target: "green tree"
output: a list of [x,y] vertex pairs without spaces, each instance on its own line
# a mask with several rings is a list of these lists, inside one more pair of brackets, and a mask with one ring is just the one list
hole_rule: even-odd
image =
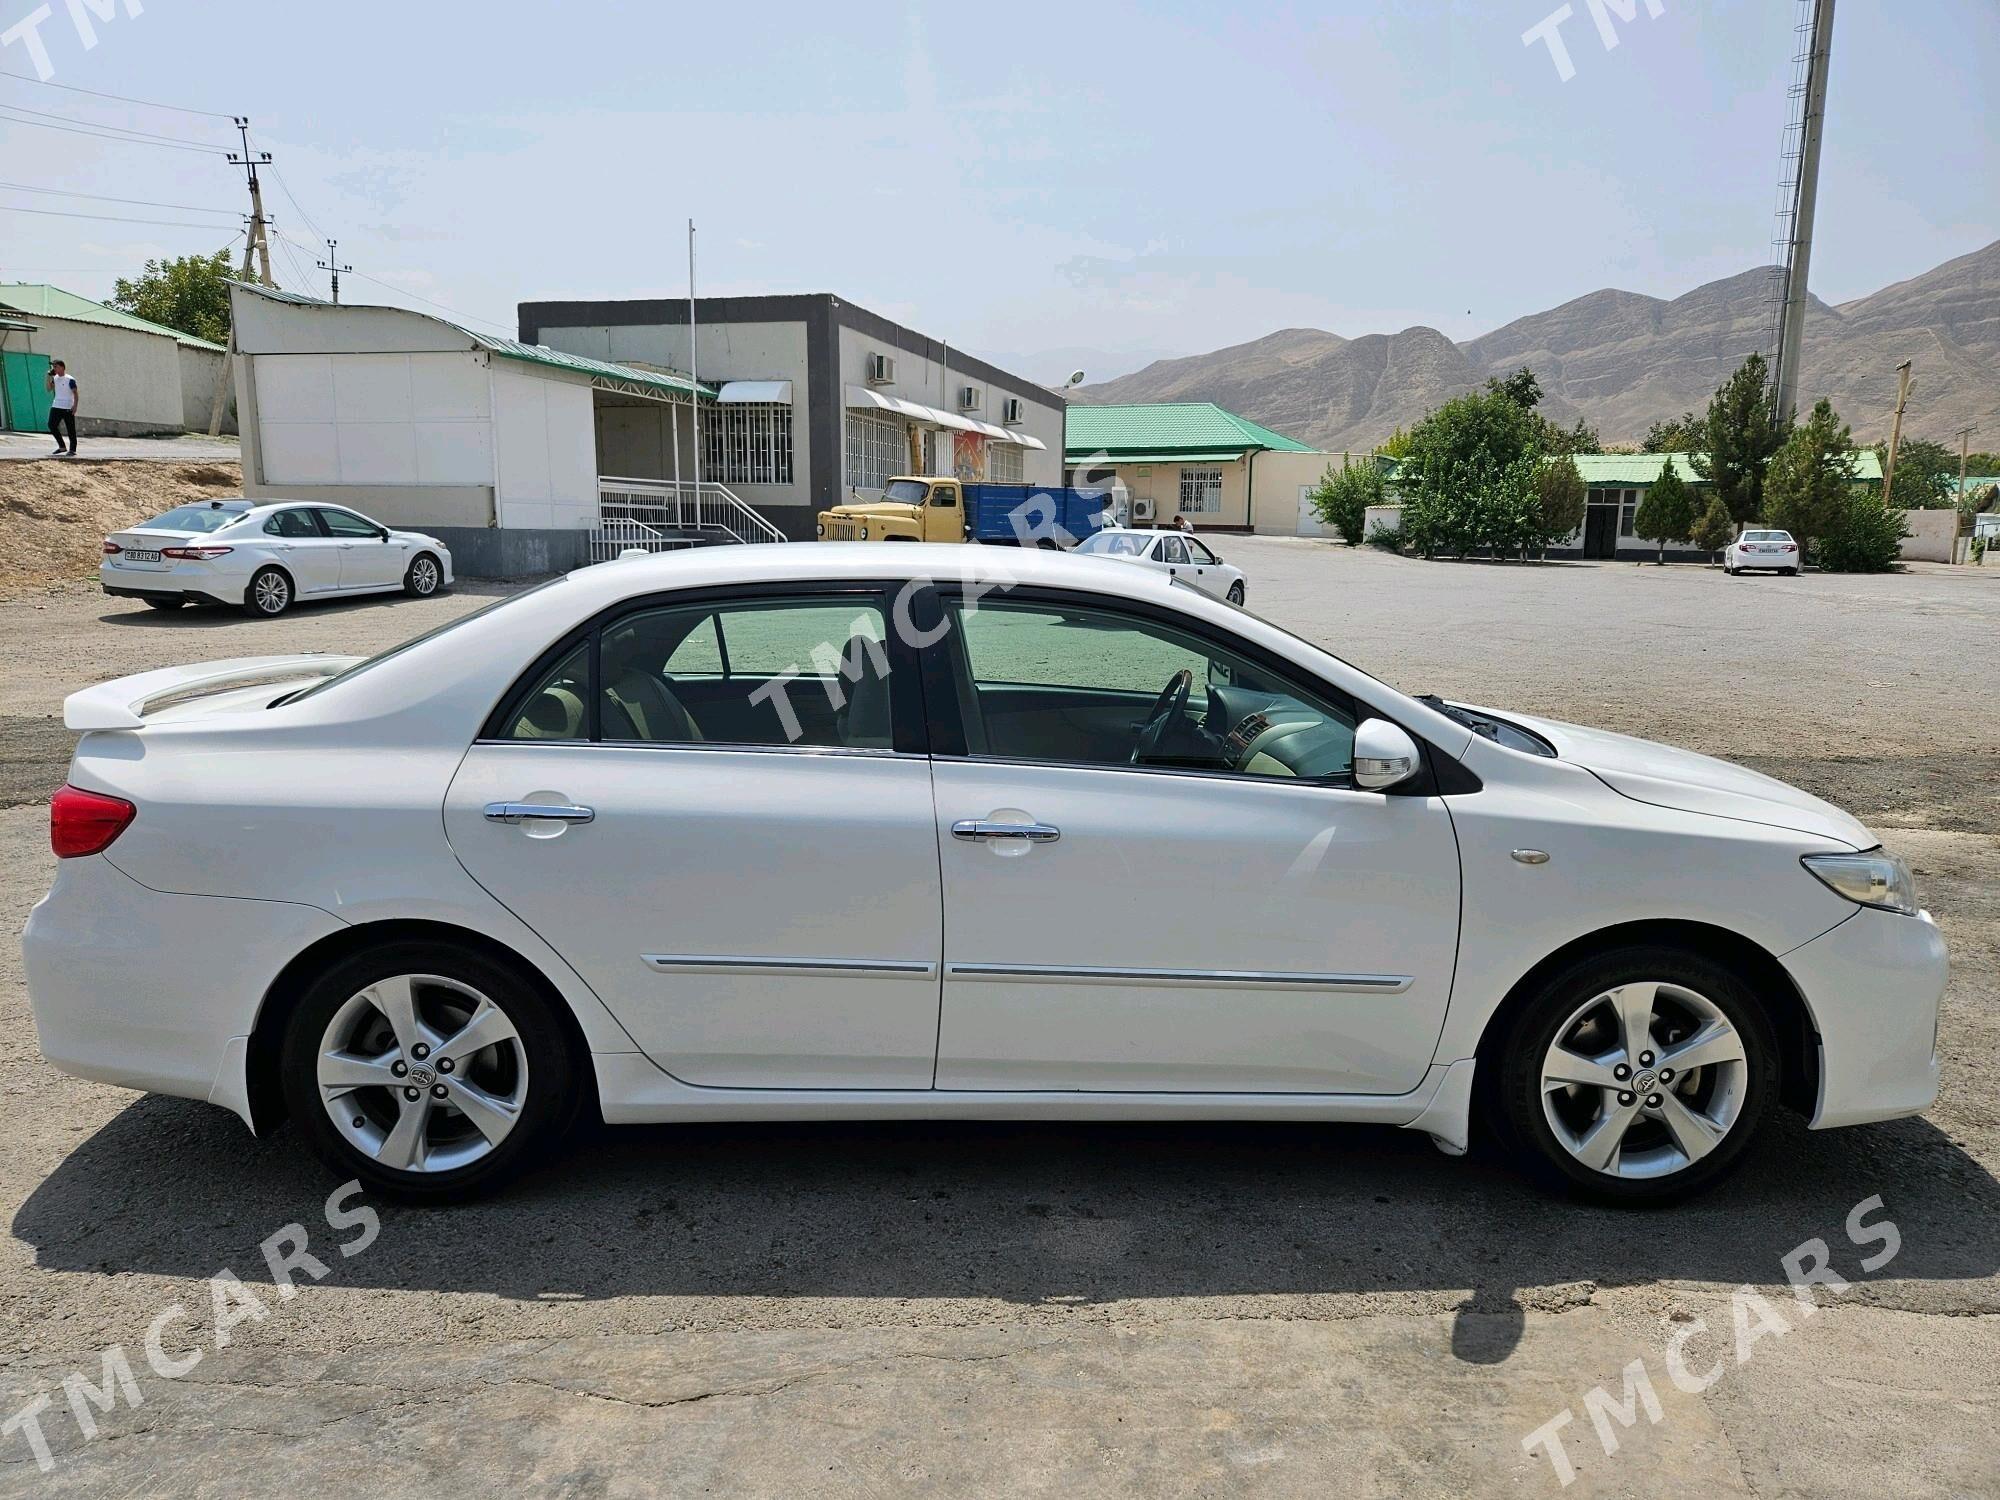
[[1381,471],[1371,457],[1337,468],[1330,463],[1309,498],[1321,520],[1334,526],[1349,546],[1359,546],[1363,540],[1367,509],[1385,504],[1385,487]]
[[1393,431],[1389,439],[1379,446],[1377,451],[1386,456],[1400,460],[1408,455],[1410,443],[1409,433],[1399,425]]
[[1738,525],[1756,522],[1764,510],[1766,471],[1785,436],[1774,427],[1767,368],[1762,355],[1754,354],[1715,392],[1703,421],[1703,440],[1693,452],[1692,464],[1698,476],[1711,483]]
[[1587,507],[1587,488],[1579,469],[1571,456],[1565,453],[1552,456],[1537,466],[1535,476],[1540,521],[1538,543],[1543,548],[1567,540],[1584,524]]
[[1646,453],[1697,452],[1707,447],[1707,423],[1705,417],[1689,411],[1682,416],[1653,423],[1641,443],[1641,451]]
[[1849,485],[1837,509],[1834,523],[1818,543],[1816,561],[1823,571],[1857,573],[1890,571],[1896,566],[1902,540],[1910,534],[1900,505],[1885,506],[1882,495],[1870,484]]
[[[1905,441],[1899,446],[1890,501],[1899,509],[1950,509],[1957,504],[1958,456],[1937,442],[1913,438]],[[1887,472],[1888,446],[1884,441],[1875,449]]]
[[1847,517],[1847,502],[1856,484],[1854,447],[1849,427],[1840,421],[1829,400],[1820,398],[1807,420],[1792,431],[1769,463],[1764,506],[1769,524],[1789,531],[1801,547],[1801,562],[1811,553],[1813,541],[1837,529]]
[[221,250],[210,256],[187,256],[172,260],[148,260],[138,280],[117,279],[110,305],[190,336],[225,344],[230,334],[230,311],[227,279],[232,271],[227,253]]
[[1696,520],[1690,531],[1689,541],[1711,555],[1721,552],[1736,536],[1736,526],[1718,494],[1710,497],[1706,508]]
[[1660,475],[1646,491],[1635,513],[1633,531],[1642,538],[1658,543],[1657,563],[1663,566],[1666,543],[1689,540],[1696,518],[1693,493],[1679,475],[1673,460],[1663,462]]
[[1533,470],[1540,457],[1538,418],[1495,381],[1484,390],[1451,399],[1425,417],[1410,433],[1410,451],[1403,460],[1396,484],[1404,499],[1403,531],[1410,545],[1428,557],[1441,552],[1464,556],[1482,546],[1514,551],[1533,542],[1541,525]]
[[1489,378],[1486,388],[1489,393],[1503,396],[1524,410],[1532,411],[1539,405],[1543,394],[1538,378],[1528,366],[1522,366],[1504,380],[1497,377]]

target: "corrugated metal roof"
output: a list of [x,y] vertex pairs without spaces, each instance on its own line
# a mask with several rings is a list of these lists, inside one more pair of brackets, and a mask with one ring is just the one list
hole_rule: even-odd
[[1126,453],[1157,455],[1199,452],[1207,457],[1223,452],[1232,457],[1257,449],[1302,452],[1313,451],[1310,446],[1209,403],[1149,403],[1105,406],[1070,405],[1066,414],[1065,453],[1070,459],[1083,459],[1101,451],[1118,457]]
[[[1106,466],[1124,466],[1159,464],[1210,463],[1242,460],[1245,450],[1232,449],[1225,451],[1205,452],[1199,451],[1123,452],[1107,457]],[[1093,449],[1088,452],[1066,457],[1069,462],[1083,464],[1097,452]]]
[[[719,388],[706,382],[698,384],[686,375],[655,370],[645,370],[583,357],[541,346],[484,334],[433,315],[403,308],[383,307],[449,327],[478,346],[498,356],[586,375],[593,379],[685,394],[697,392],[703,397],[714,401]],[[290,305],[331,309],[335,304],[316,298],[245,282],[233,283],[249,291]],[[340,304],[341,308],[382,306],[367,304]]]
[[224,353],[222,346],[67,292],[50,284],[20,283],[0,283],[0,305],[30,315],[87,323],[170,337],[183,345]]
[[[1689,484],[1707,484],[1693,469],[1688,453],[1646,454],[1575,454],[1575,462],[1587,486],[1594,487],[1630,486],[1645,487],[1658,480],[1666,462],[1671,461],[1680,477]],[[1872,449],[1859,449],[1855,455],[1855,478],[1868,481],[1880,481],[1883,476],[1879,457]]]

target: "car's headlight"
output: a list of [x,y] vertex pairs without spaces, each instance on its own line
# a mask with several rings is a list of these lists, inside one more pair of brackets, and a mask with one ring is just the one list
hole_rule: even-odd
[[1878,849],[1864,853],[1803,855],[1802,865],[1836,893],[1858,904],[1913,916],[1919,912],[1912,872],[1904,861]]
[[859,530],[859,539],[864,540],[869,539],[869,532],[867,526],[862,526]]
[[826,534],[826,527],[824,523],[817,523],[816,528],[816,535],[822,539]]

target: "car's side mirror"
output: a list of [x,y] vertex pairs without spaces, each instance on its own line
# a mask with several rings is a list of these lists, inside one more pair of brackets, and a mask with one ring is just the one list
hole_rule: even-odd
[[1416,775],[1422,763],[1418,745],[1403,728],[1386,720],[1370,717],[1356,728],[1353,755],[1353,778],[1357,788],[1365,790],[1389,790]]

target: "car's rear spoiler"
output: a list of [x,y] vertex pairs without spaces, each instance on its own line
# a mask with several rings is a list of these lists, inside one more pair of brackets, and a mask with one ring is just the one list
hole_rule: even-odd
[[142,729],[146,715],[165,707],[224,692],[268,684],[274,686],[329,677],[355,664],[361,658],[318,654],[233,659],[158,670],[117,679],[68,695],[64,705],[64,723],[72,731],[114,731]]

